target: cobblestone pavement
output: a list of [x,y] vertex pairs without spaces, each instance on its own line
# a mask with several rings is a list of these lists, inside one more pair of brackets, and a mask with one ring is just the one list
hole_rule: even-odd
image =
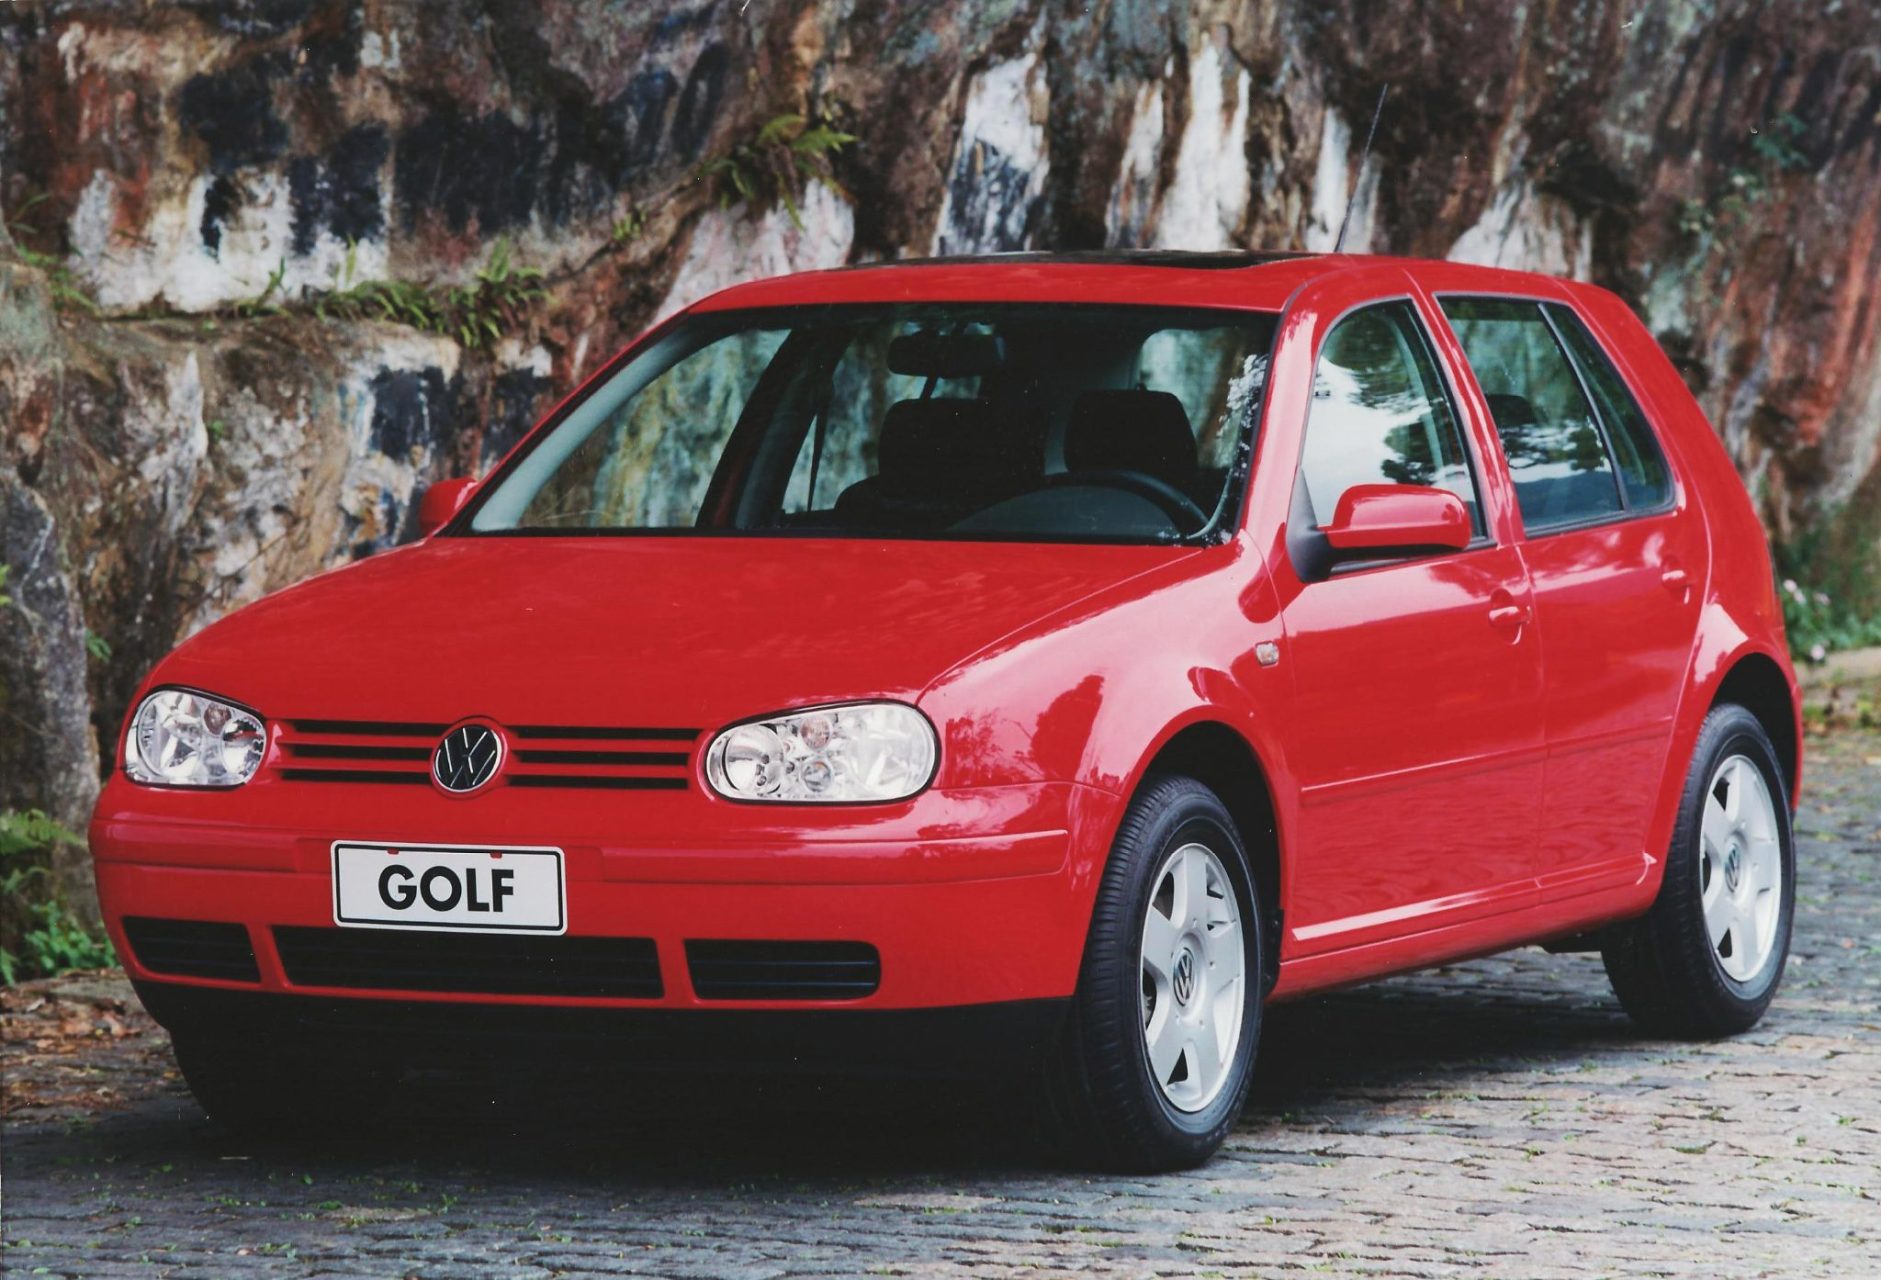
[[[1792,970],[1770,1016],[1751,1035],[1695,1046],[1638,1039],[1610,997],[1597,958],[1527,951],[1376,985],[1272,1013],[1254,1101],[1222,1157],[1196,1173],[1158,1178],[1095,1177],[1042,1165],[1011,1114],[985,1099],[908,1086],[891,1094],[719,1091],[612,1111],[600,1105],[623,1086],[540,1086],[564,1106],[560,1119],[487,1097],[456,1125],[406,1124],[373,1139],[256,1148],[205,1122],[171,1074],[160,1031],[111,1002],[129,993],[104,978],[52,984],[10,999],[3,1261],[7,1273],[81,1277],[754,1275],[1299,1274],[1525,1277],[1600,1275],[1881,1276],[1881,737],[1848,733],[1814,744],[1801,841],[1800,903]],[[448,1093],[410,1104],[449,1113]]]

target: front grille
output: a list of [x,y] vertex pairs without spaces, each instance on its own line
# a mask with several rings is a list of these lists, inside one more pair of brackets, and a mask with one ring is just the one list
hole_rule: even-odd
[[[691,745],[702,731],[684,728],[549,725],[507,727],[511,753],[497,784],[523,787],[621,790],[685,790],[689,785]],[[278,741],[283,756],[279,776],[288,781],[322,783],[425,784],[429,781],[431,756],[448,725],[405,722],[294,720],[283,723]]]
[[640,938],[530,937],[278,926],[272,932],[289,982],[297,986],[582,997],[658,998],[664,992],[654,941]]
[[761,1000],[828,1001],[857,999],[875,993],[880,983],[880,958],[875,946],[858,942],[689,940],[684,944],[694,993],[702,1000]]
[[136,961],[146,970],[161,974],[257,983],[259,978],[257,963],[246,927],[240,924],[134,917],[123,920],[123,927]]

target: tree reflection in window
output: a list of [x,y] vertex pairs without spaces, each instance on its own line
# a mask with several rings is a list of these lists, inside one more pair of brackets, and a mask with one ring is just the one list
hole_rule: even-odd
[[1605,440],[1575,372],[1537,303],[1515,299],[1447,298],[1441,301],[1489,406],[1513,478],[1525,527],[1531,532],[1585,521],[1622,510],[1619,490]]
[[1410,304],[1395,301],[1362,310],[1342,320],[1324,342],[1315,375],[1314,401],[1309,419],[1302,468],[1316,520],[1329,521],[1343,492],[1355,485],[1386,483],[1438,487],[1455,493],[1475,515],[1476,494],[1457,424]]

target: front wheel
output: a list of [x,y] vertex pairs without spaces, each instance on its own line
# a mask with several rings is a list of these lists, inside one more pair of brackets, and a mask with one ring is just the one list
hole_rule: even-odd
[[1192,779],[1168,776],[1146,784],[1125,815],[1100,887],[1072,1013],[1050,1077],[1060,1138],[1070,1149],[1107,1167],[1151,1171],[1191,1167],[1208,1159],[1223,1142],[1248,1093],[1265,986],[1259,904],[1241,838],[1226,807],[1210,789]]
[[1711,711],[1700,730],[1657,900],[1646,917],[1615,928],[1603,950],[1604,965],[1623,1007],[1641,1026],[1665,1035],[1710,1038],[1745,1031],[1759,1020],[1773,998],[1783,972],[1789,944],[1795,897],[1795,856],[1784,774],[1762,724],[1743,707],[1725,703]]

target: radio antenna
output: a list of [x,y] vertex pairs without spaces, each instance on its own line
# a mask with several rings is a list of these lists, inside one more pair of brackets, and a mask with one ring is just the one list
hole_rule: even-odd
[[1333,253],[1341,252],[1353,207],[1356,202],[1358,193],[1389,87],[1388,81],[1380,90],[1362,152],[1361,159],[1341,222]]

